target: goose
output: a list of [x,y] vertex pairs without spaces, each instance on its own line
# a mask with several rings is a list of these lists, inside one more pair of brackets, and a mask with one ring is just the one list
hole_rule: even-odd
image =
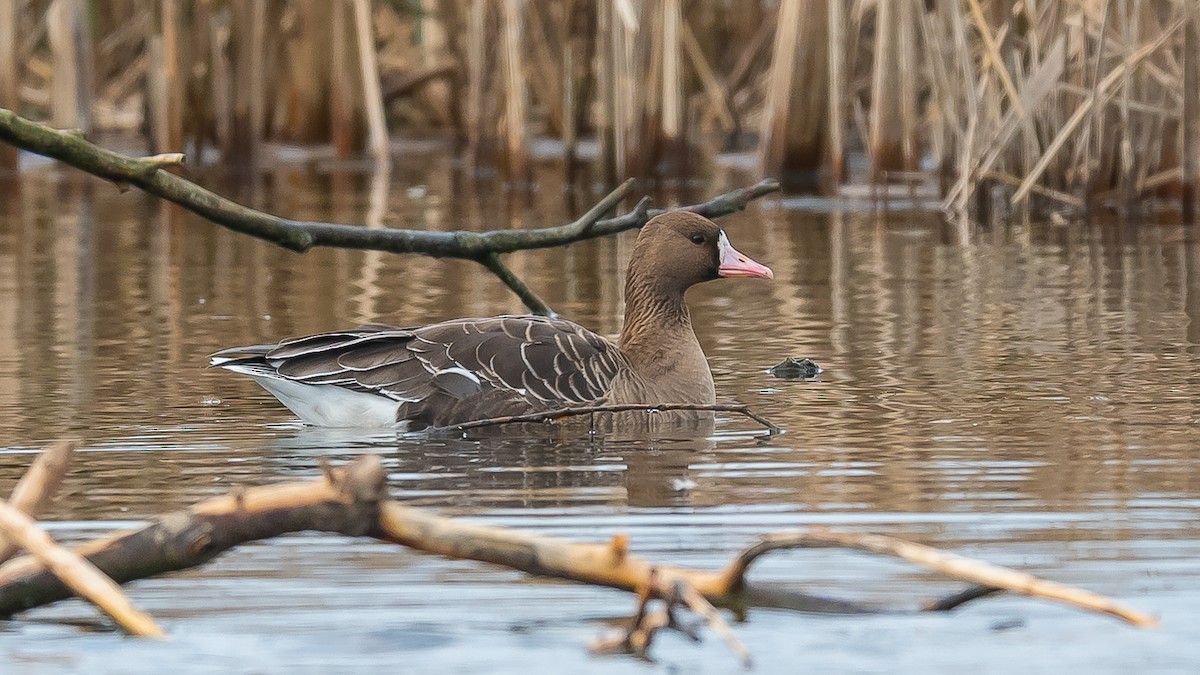
[[718,278],[773,278],[772,270],[735,250],[721,227],[699,214],[673,210],[649,220],[637,237],[626,274],[624,324],[616,343],[568,320],[532,315],[456,319],[417,327],[401,328],[374,324],[286,340],[276,344],[235,347],[211,355],[211,365],[251,377],[309,425],[332,427],[391,427],[407,431],[449,426],[475,420],[578,406],[621,404],[714,404],[715,388],[709,365],[694,332],[685,297],[688,288]]

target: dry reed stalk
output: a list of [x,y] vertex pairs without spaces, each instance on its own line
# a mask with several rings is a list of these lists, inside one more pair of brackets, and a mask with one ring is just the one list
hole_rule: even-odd
[[908,159],[905,154],[906,141],[904,137],[906,132],[903,116],[896,113],[906,105],[902,99],[914,93],[902,91],[901,67],[905,45],[900,36],[900,24],[907,15],[897,1],[876,3],[876,12],[869,119],[870,123],[869,151],[872,182],[882,181],[888,171],[904,170],[908,169]]
[[265,33],[267,4],[265,0],[231,3],[228,19],[230,57],[227,61],[230,91],[226,137],[221,152],[223,163],[245,165],[252,164],[258,156],[261,143],[264,139],[265,115],[264,67]]
[[[1130,106],[1133,87],[1132,73],[1131,69],[1126,69],[1122,76],[1121,97],[1119,116],[1120,121],[1119,132],[1119,155],[1118,190],[1122,207],[1128,207],[1132,200],[1136,181],[1135,161],[1133,156],[1131,136],[1134,132],[1131,122]],[[1127,45],[1134,44],[1134,37],[1137,33],[1142,1],[1138,0],[1131,6],[1129,0],[1122,0],[1121,24],[1122,44]]]
[[[1094,163],[1093,152],[1098,155],[1103,153],[1102,131],[1101,127],[1103,104],[1097,106],[1098,88],[1108,33],[1108,26],[1113,8],[1111,0],[1104,0],[1102,14],[1102,18],[1097,36],[1097,45],[1090,69],[1090,87],[1087,104],[1089,113],[1082,121],[1084,122],[1077,148],[1077,154],[1082,154],[1082,160],[1079,165],[1081,174],[1084,193],[1090,195],[1094,190],[1092,180]],[[1123,69],[1120,76],[1122,77],[1127,69]],[[1093,134],[1097,140],[1093,144]]]
[[265,131],[266,127],[266,48],[267,0],[252,0],[249,42],[241,43],[248,49],[238,54],[248,65],[248,73],[244,71],[238,81],[246,84],[246,99],[249,121],[251,148],[251,157],[257,159],[258,151],[266,137]]
[[1186,22],[1183,41],[1183,86],[1184,92],[1181,141],[1183,150],[1181,179],[1182,183],[1182,218],[1185,224],[1195,225],[1200,207],[1200,188],[1197,184],[1200,179],[1200,11],[1194,3],[1184,8]]
[[1076,108],[1072,115],[1059,130],[1054,139],[1049,143],[1031,172],[1026,175],[1020,187],[1010,199],[1014,205],[1027,197],[1035,182],[1040,178],[1052,159],[1091,112],[1094,106],[1106,104],[1112,93],[1112,89],[1121,78],[1124,70],[1134,68],[1144,59],[1155,52],[1168,42],[1185,23],[1185,19],[1181,18],[1171,23],[1155,40],[1141,46],[1126,56],[1123,61],[1106,74],[1104,78],[1097,83],[1094,96]]
[[612,121],[613,125],[612,170],[614,174],[623,173],[628,165],[627,150],[634,106],[633,98],[639,87],[633,64],[633,46],[644,44],[638,38],[639,24],[635,10],[628,0],[611,0],[610,36],[611,40],[613,108]]
[[348,7],[340,0],[336,0],[330,4],[331,19],[329,97],[330,141],[334,149],[336,158],[347,159],[352,155],[356,146],[354,130],[353,108],[350,102],[350,92],[347,84],[350,80],[353,69],[348,62],[353,51],[348,49],[346,12]]
[[[1085,201],[1078,197],[1064,192],[1040,185],[1035,184],[1031,189],[1032,193],[1048,198],[1065,205],[1082,209],[1085,205]],[[1014,175],[992,170],[981,169],[976,172],[982,178],[993,180],[1004,183],[1014,188],[1020,186],[1021,180]]]
[[579,131],[578,93],[576,89],[576,61],[580,41],[575,28],[578,23],[575,15],[579,5],[573,0],[564,7],[564,40],[562,46],[563,65],[560,75],[560,82],[562,89],[562,136],[564,147],[564,157],[569,183],[573,181]]
[[[1161,171],[1165,166],[1162,150],[1165,120],[1173,114],[1165,110],[1170,95],[1161,88],[1154,85],[1158,80],[1160,70],[1151,59],[1142,74],[1134,83],[1134,91],[1127,103],[1130,109],[1135,138],[1131,142],[1132,148],[1152,148],[1149,152],[1131,152],[1134,165],[1133,176],[1128,187],[1128,198],[1130,203],[1139,196],[1139,186],[1144,183],[1152,171]],[[1152,6],[1153,0],[1148,4],[1138,0],[1134,31],[1142,41],[1160,26]],[[1140,98],[1149,105],[1163,109],[1162,113],[1142,110]],[[1181,77],[1177,80],[1182,83]]]
[[86,8],[83,0],[53,0],[46,13],[47,34],[53,58],[53,82],[51,92],[52,121],[56,126],[79,129],[85,133],[90,130],[92,99],[91,93],[92,75],[91,42],[86,29]]
[[801,0],[781,0],[778,11],[768,79],[767,98],[763,119],[759,152],[761,173],[776,172],[782,165],[785,151],[787,115],[796,62],[793,54],[797,52],[800,26]]
[[681,24],[682,45],[688,60],[702,85],[713,115],[719,124],[721,131],[727,133],[736,129],[736,121],[729,104],[730,97],[727,88],[723,85],[704,53],[691,28],[685,20]]
[[[210,28],[212,7],[206,3],[200,3],[192,7],[192,16],[186,16],[179,22],[181,41],[181,55],[179,60],[182,134],[191,138],[190,150],[196,159],[204,157],[204,145],[211,140],[214,121],[213,112],[207,97],[207,78],[211,76],[212,56],[209,52],[211,44]],[[188,141],[184,141],[185,145],[177,146],[175,150],[184,150]]]
[[[439,13],[440,0],[421,0],[418,22],[420,34],[419,64],[411,64],[422,70],[427,70],[437,68],[446,62],[446,54],[450,51],[447,21]],[[450,86],[446,80],[436,79],[425,84],[420,91],[421,101],[432,111],[434,119],[441,125],[453,120]]]
[[[561,133],[569,158],[582,135],[596,131],[608,179],[659,164],[675,143],[716,131],[736,143],[743,124],[761,129],[760,157],[766,170],[826,168],[839,180],[846,146],[861,138],[874,158],[874,172],[912,169],[918,157],[932,155],[943,173],[945,205],[961,212],[975,193],[975,181],[1021,176],[1023,200],[1038,185],[1046,196],[1076,191],[1132,198],[1152,185],[1173,196],[1172,169],[1196,182],[1196,87],[1186,83],[1196,51],[1181,33],[1160,39],[1180,17],[1193,17],[1198,3],[1179,0],[1075,0],[1009,3],[994,0],[930,3],[917,0],[782,0],[775,5],[749,0],[721,4],[619,0],[574,0],[561,4],[506,0],[421,0],[419,13],[379,5],[371,48],[378,55],[385,97],[414,125],[453,123],[469,141],[473,158],[497,139],[506,153],[533,133]],[[214,134],[233,163],[267,136],[314,142],[329,136],[344,157],[364,128],[363,99],[357,50],[325,26],[350,23],[344,13],[359,0],[179,4],[179,0],[115,4],[90,18],[96,35],[95,58],[87,57],[86,22],[75,19],[88,0],[0,0],[0,44],[0,101],[21,95],[29,108],[63,106],[62,84],[92,60],[100,83],[96,123],[108,129],[139,125],[146,93],[156,146],[177,149],[184,128],[200,142]],[[450,116],[426,83],[415,106],[388,85],[396,74],[422,73],[436,66],[446,78],[448,63],[462,63],[461,74],[451,72]],[[529,35],[511,42],[513,17],[529,22]],[[50,6],[47,21],[23,8]],[[326,67],[318,62],[332,53],[348,55]],[[161,48],[148,43],[147,32],[160,32]],[[510,99],[506,92],[527,88],[527,95]],[[1062,64],[1056,79],[1047,67]],[[136,89],[148,74],[149,90]],[[589,106],[589,91],[602,100]],[[1185,150],[1193,150],[1185,172]]]
[[572,74],[574,84],[575,114],[574,127],[578,136],[589,129],[595,132],[596,126],[593,110],[596,118],[603,114],[603,107],[595,104],[599,97],[596,93],[598,79],[596,68],[602,66],[602,60],[598,58],[599,44],[602,36],[598,28],[598,14],[592,1],[574,0],[571,5],[573,13],[569,15],[571,41],[577,46],[573,51],[575,68]]
[[478,163],[482,146],[484,113],[483,112],[483,98],[486,70],[484,46],[485,36],[485,26],[487,7],[485,0],[470,0],[470,10],[467,25],[467,41],[468,47],[467,60],[468,78],[465,122],[467,137],[467,149],[468,173],[472,172],[474,166]]
[[286,9],[290,28],[288,38],[282,45],[284,59],[276,74],[274,87],[281,105],[278,135],[285,140],[312,143],[329,140],[332,136],[332,117],[335,107],[345,103],[333,103],[334,72],[340,67],[345,54],[345,35],[340,36],[344,44],[337,46],[340,51],[335,57],[334,41],[338,39],[337,32],[332,29],[335,20],[334,15],[344,11],[344,0],[293,0]]
[[[665,139],[662,129],[662,122],[664,95],[663,64],[665,53],[662,13],[665,7],[661,2],[648,6],[642,5],[635,32],[627,36],[627,72],[629,87],[626,141],[630,149],[626,162],[617,169],[628,175],[642,176],[652,174],[657,163],[666,154]],[[649,26],[643,35],[642,26]]]
[[681,138],[683,123],[683,82],[681,58],[681,25],[682,21],[680,0],[664,0],[662,7],[662,125],[661,130],[667,147],[674,145]]
[[828,105],[817,92],[827,92],[829,71],[826,62],[828,55],[828,4],[823,0],[786,0],[780,4],[768,84],[766,109],[763,118],[760,165],[766,174],[784,171],[810,172],[820,167],[826,131]]
[[161,5],[162,37],[163,59],[160,63],[164,75],[165,93],[165,127],[161,145],[153,150],[157,152],[179,151],[183,149],[183,116],[182,89],[183,83],[179,72],[180,52],[178,22],[178,0],[162,0]]
[[899,88],[898,92],[901,135],[901,143],[904,171],[915,171],[918,165],[919,153],[917,146],[917,106],[919,65],[916,44],[916,19],[918,11],[915,4],[919,0],[898,0],[897,4]]
[[391,163],[389,142],[380,87],[379,73],[374,44],[371,11],[369,0],[354,0],[355,28],[368,128],[369,147],[377,169],[388,169]]
[[596,39],[598,55],[596,68],[600,71],[597,77],[600,98],[596,119],[597,135],[599,139],[600,151],[599,161],[604,183],[613,185],[616,181],[616,127],[615,122],[616,112],[615,41],[613,19],[615,12],[612,5],[617,0],[597,0],[596,4],[597,24]]
[[532,179],[532,171],[527,150],[526,130],[528,111],[526,81],[523,71],[523,54],[521,49],[523,41],[523,31],[520,0],[505,0],[501,6],[502,28],[501,37],[504,86],[504,98],[505,170],[510,181],[527,185]]
[[1030,110],[1035,108],[1054,92],[1061,78],[1065,64],[1064,57],[1063,41],[1061,37],[1048,52],[1046,58],[1023,83],[1017,99],[1021,107],[1011,106],[1002,121],[995,127],[988,140],[983,146],[983,150],[977,163],[969,165],[969,169],[961,173],[958,179],[946,198],[949,202],[957,199],[960,194],[969,194],[974,177],[990,172],[1022,122],[1019,110]]
[[227,51],[231,38],[230,14],[228,10],[213,12],[209,19],[209,52],[211,60],[211,70],[209,103],[214,121],[214,132],[216,143],[221,150],[223,159],[227,158],[226,151],[233,146],[233,94],[231,68]]
[[828,157],[831,180],[835,186],[842,182],[844,171],[845,149],[844,134],[847,128],[845,96],[846,60],[846,21],[844,4],[839,0],[828,0],[827,52],[829,61],[828,129]]
[[[951,69],[957,76],[958,84],[966,95],[966,110],[958,116],[965,116],[966,122],[965,128],[959,131],[956,146],[958,157],[958,173],[961,180],[970,181],[973,162],[972,158],[981,107],[978,91],[972,81],[974,70],[970,46],[966,37],[966,23],[961,8],[956,5],[948,12],[955,45],[956,68]],[[963,224],[967,223],[966,206],[970,195],[967,189],[962,189],[956,197],[952,195],[946,201],[947,208],[957,215],[958,223]],[[960,98],[951,94],[951,99],[956,104],[961,104]],[[960,228],[960,241],[964,240],[967,233]]]
[[[0,0],[0,107],[18,110],[19,67],[16,57],[17,39],[17,0]],[[6,145],[0,148],[0,170],[17,168],[18,154],[17,149]]]
[[153,34],[147,37],[146,51],[150,61],[154,66],[149,69],[146,80],[147,99],[151,146],[157,152],[167,149],[169,120],[166,69],[161,66],[165,58],[164,40],[162,34]]
[[[928,126],[927,131],[930,145],[929,154],[935,159],[941,194],[945,197],[950,191],[949,186],[956,160],[953,153],[962,131],[959,112],[960,96],[952,73],[955,73],[954,53],[955,45],[943,38],[950,27],[944,15],[928,12],[922,16],[921,26],[930,91],[930,101],[927,113]],[[973,95],[973,89],[967,88],[965,93]],[[943,206],[953,201],[943,198]],[[941,39],[930,39],[934,35]]]
[[440,0],[439,5],[438,16],[444,28],[446,59],[441,65],[448,67],[448,75],[446,79],[447,105],[450,126],[454,133],[455,151],[459,153],[463,149],[466,137],[466,128],[464,112],[466,74],[465,70],[466,54],[464,43],[467,34],[466,25],[466,16],[469,9],[469,0]]
[[1019,100],[1017,89],[1005,64],[999,49],[998,41],[992,33],[991,29],[978,0],[967,0],[971,15],[985,48],[983,53],[985,61],[993,72],[998,76],[1012,106],[1016,106],[1019,116],[1026,117],[1026,112]]
[[757,32],[740,54],[729,72],[727,83],[729,106],[740,129],[743,106],[738,104],[738,100],[748,101],[749,97],[743,95],[747,87],[752,84],[753,77],[761,61],[765,59],[772,49],[777,26],[777,13],[768,13],[763,19]]
[[529,23],[529,39],[525,42],[530,46],[532,53],[524,62],[529,71],[526,79],[534,98],[538,101],[542,119],[543,133],[552,136],[563,136],[567,87],[564,71],[567,67],[566,54],[570,41],[558,33],[560,23],[552,13],[559,6],[548,3],[526,3],[528,8],[524,15]]
[[80,555],[55,543],[48,534],[38,527],[35,521],[6,501],[0,500],[0,532],[34,556],[77,594],[102,610],[128,632],[137,636],[162,638],[167,635],[151,617],[136,608],[116,583]]

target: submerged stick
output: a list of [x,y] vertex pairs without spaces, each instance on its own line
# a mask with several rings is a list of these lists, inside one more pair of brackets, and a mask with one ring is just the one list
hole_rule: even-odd
[[78,554],[55,543],[49,535],[36,525],[34,520],[7,502],[0,500],[0,532],[36,557],[43,564],[59,579],[77,594],[98,607],[132,635],[147,637],[165,637],[166,633],[150,616],[137,609],[115,582]]
[[[820,526],[814,526],[798,533],[770,535],[744,551],[726,572],[731,586],[736,586],[756,559],[767,552],[789,549],[834,547],[851,548],[896,557],[958,579],[969,581],[988,587],[1055,601],[1087,610],[1110,615],[1139,627],[1155,627],[1159,625],[1157,618],[1124,606],[1111,599],[1092,592],[1036,577],[1029,574],[946,552],[927,546],[882,535],[836,532]],[[968,589],[968,593],[977,593],[972,597],[983,597],[982,589]]]
[[[36,458],[27,471],[14,488],[9,499],[9,505],[35,519],[56,494],[68,469],[76,447],[76,441],[62,441],[51,446]],[[5,562],[19,551],[19,546],[0,535],[0,563]]]
[[783,429],[751,410],[748,406],[740,404],[612,404],[603,405],[570,407],[524,414],[504,416],[471,421],[446,427],[446,429],[460,430],[515,423],[546,422],[573,416],[588,415],[600,412],[614,413],[636,411],[658,412],[677,411],[696,411],[729,412],[740,414],[762,425],[771,436],[782,433]]

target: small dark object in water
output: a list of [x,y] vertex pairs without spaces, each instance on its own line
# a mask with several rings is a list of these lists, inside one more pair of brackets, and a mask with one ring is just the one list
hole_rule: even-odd
[[811,359],[806,358],[802,359],[798,359],[789,357],[789,358],[769,369],[769,373],[777,378],[790,380],[803,379],[811,379],[817,377],[823,370]]
[[990,629],[994,631],[1004,631],[1022,628],[1025,626],[1025,620],[1018,618],[1014,618],[997,621],[991,624]]

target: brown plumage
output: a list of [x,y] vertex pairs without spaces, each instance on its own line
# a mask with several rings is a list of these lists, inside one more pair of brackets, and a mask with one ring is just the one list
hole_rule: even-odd
[[574,406],[625,403],[714,403],[713,377],[692,328],[684,294],[692,285],[724,276],[771,278],[770,270],[735,251],[717,225],[696,214],[678,211],[657,216],[641,229],[627,272],[625,320],[618,345],[570,321],[536,316],[506,316],[476,319],[458,319],[409,329],[375,325],[282,341],[278,344],[233,348],[213,355],[211,364],[252,376],[306,422],[323,426],[398,426],[408,429],[448,426],[465,421]]

